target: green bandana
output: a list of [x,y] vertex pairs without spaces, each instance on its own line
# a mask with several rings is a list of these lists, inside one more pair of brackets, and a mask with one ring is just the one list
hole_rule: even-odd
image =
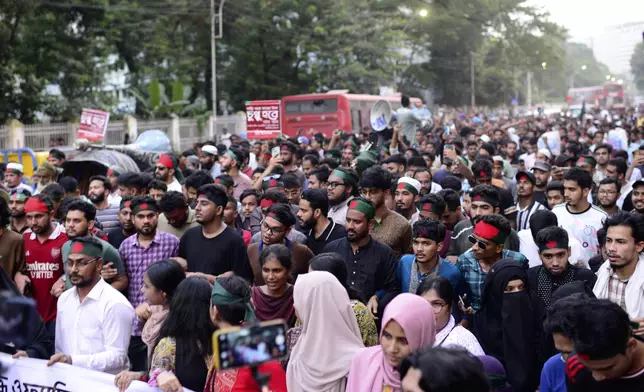
[[100,245],[93,243],[76,240],[77,241],[72,241],[70,249],[70,254],[75,253],[81,254],[92,257],[97,258],[102,256],[102,249]]
[[351,210],[355,210],[363,213],[366,217],[370,219],[374,219],[376,210],[373,206],[361,200],[355,199],[350,201],[348,208]]
[[342,170],[338,169],[334,169],[331,174],[332,175],[336,176],[344,180],[345,181],[350,181],[351,179],[351,175]]
[[255,320],[255,314],[252,307],[250,303],[251,295],[250,288],[245,292],[244,297],[238,297],[234,296],[216,281],[212,290],[211,299],[212,305],[227,305],[236,304],[240,303],[245,305],[246,311],[244,321],[251,321]]
[[239,160],[235,153],[230,150],[227,150],[226,153],[227,154],[231,157],[236,161],[239,163]]

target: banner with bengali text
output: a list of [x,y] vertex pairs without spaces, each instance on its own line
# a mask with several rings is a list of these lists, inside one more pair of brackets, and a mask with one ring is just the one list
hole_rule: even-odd
[[262,101],[250,101],[246,103],[247,139],[272,139],[280,136],[282,131],[281,104],[281,100],[266,100]]
[[[56,364],[51,367],[45,366],[48,361],[28,358],[13,359],[9,354],[0,353],[0,392],[118,392],[118,388],[114,384],[114,375],[64,364]],[[155,392],[162,389],[150,387],[145,382],[133,381],[126,392]]]

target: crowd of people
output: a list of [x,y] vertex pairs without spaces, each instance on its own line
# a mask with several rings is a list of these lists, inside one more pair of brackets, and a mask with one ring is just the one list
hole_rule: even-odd
[[[0,289],[33,298],[40,318],[23,343],[0,345],[15,358],[32,357],[112,374],[120,392],[138,380],[166,391],[182,390],[221,392],[260,390],[256,368],[217,369],[212,337],[217,330],[279,319],[287,324],[286,356],[260,365],[257,370],[270,376],[267,390],[299,392],[428,391],[514,392],[644,391],[644,223],[644,126],[632,112],[613,116],[597,111],[578,118],[540,116],[521,119],[490,117],[480,114],[439,117],[430,128],[406,119],[382,133],[364,132],[252,141],[233,135],[225,144],[201,143],[179,155],[162,154],[148,172],[121,172],[115,167],[81,185],[76,178],[62,175],[66,154],[55,148],[35,172],[37,186],[27,185],[22,164],[6,164],[0,208]],[[402,97],[403,110],[410,110],[408,98]]]

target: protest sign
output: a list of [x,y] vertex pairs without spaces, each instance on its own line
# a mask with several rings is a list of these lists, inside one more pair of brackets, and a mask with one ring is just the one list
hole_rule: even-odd
[[83,109],[82,111],[78,133],[78,137],[87,139],[91,141],[97,141],[103,139],[108,125],[110,113],[104,111],[89,109]]
[[[33,391],[44,392],[81,392],[85,391],[100,392],[117,392],[118,388],[114,384],[114,375],[65,364],[57,363],[50,367],[46,365],[47,361],[29,358],[12,359],[8,354],[0,353],[0,392],[29,392]],[[140,381],[133,381],[128,388],[127,392],[158,392],[162,389],[148,386],[148,384]]]
[[264,100],[262,101],[250,101],[246,103],[247,139],[273,139],[280,136],[282,131],[281,114],[281,100]]

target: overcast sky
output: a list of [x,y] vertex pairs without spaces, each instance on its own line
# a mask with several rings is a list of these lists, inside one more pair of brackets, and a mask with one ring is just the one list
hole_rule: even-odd
[[604,28],[629,22],[639,22],[644,21],[644,0],[612,0],[608,1],[592,0],[528,0],[529,3],[541,7],[550,12],[552,21],[564,26],[568,29],[572,40],[584,42],[589,38],[600,36]]

